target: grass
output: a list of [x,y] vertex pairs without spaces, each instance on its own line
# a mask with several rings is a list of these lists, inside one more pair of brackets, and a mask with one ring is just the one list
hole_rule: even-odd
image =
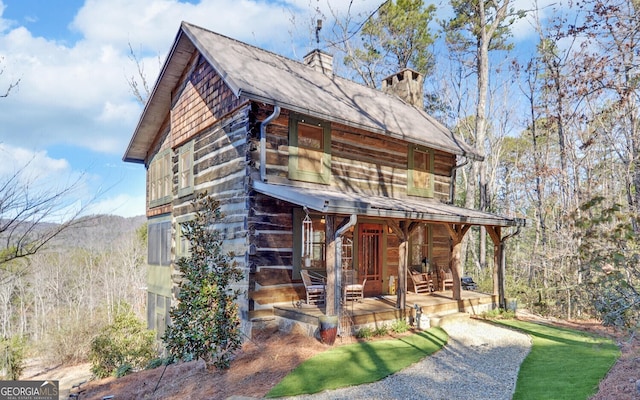
[[273,388],[266,397],[270,398],[315,393],[325,390],[373,382],[377,381],[404,368],[437,351],[446,344],[448,336],[441,328],[432,328],[422,332],[396,339],[359,343],[336,347],[325,352],[321,353],[302,363]]
[[620,356],[620,351],[612,340],[573,330],[515,320],[500,320],[494,322],[515,328],[531,336],[533,341],[532,349],[522,364],[519,371],[514,400],[539,399],[587,399],[597,393],[599,383]]

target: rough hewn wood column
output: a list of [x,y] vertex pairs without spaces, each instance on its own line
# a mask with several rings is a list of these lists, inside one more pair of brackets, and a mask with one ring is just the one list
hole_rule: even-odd
[[407,277],[408,261],[408,235],[406,223],[402,222],[399,224],[394,220],[388,222],[389,227],[390,227],[399,239],[399,254],[398,277],[398,285],[396,293],[396,308],[403,310],[406,308]]
[[336,296],[338,291],[336,287],[336,272],[337,268],[336,263],[336,251],[335,228],[335,217],[331,215],[327,215],[325,219],[325,230],[326,250],[325,258],[327,279],[325,297],[325,315],[338,315],[338,311],[339,301],[336,301]]
[[500,304],[501,296],[501,291],[504,298],[504,276],[501,276],[501,261],[502,257],[501,234],[501,228],[497,226],[487,226],[486,228],[487,232],[490,236],[494,244],[494,257],[493,280],[493,295],[498,297]]
[[460,257],[462,248],[461,244],[464,237],[471,225],[457,224],[447,224],[446,226],[452,240],[452,248],[451,269],[453,281],[453,300],[461,300],[460,262]]

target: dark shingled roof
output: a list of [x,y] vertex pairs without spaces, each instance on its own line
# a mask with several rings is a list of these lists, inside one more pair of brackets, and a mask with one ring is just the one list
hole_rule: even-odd
[[170,53],[163,67],[124,156],[125,161],[143,163],[153,140],[170,109],[171,91],[176,85],[194,50],[202,54],[237,96],[274,105],[304,114],[401,139],[416,144],[475,159],[483,159],[476,151],[445,127],[423,111],[394,96],[339,77],[330,77],[304,64],[187,23],[182,22]]

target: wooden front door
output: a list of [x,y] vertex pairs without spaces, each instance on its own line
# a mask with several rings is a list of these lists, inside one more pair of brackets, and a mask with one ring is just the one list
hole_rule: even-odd
[[379,224],[359,224],[359,231],[358,262],[358,279],[361,283],[365,278],[367,279],[364,290],[365,296],[376,296],[382,294],[382,266],[383,244],[383,225]]

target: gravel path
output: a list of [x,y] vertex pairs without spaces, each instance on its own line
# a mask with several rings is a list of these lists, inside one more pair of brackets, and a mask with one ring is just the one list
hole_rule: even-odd
[[477,320],[450,322],[442,328],[449,334],[449,341],[443,349],[415,364],[378,382],[328,391],[312,395],[294,396],[287,399],[332,399],[414,399],[453,400],[457,399],[492,400],[511,399],[515,388],[519,366],[530,350],[531,341],[528,335]]

